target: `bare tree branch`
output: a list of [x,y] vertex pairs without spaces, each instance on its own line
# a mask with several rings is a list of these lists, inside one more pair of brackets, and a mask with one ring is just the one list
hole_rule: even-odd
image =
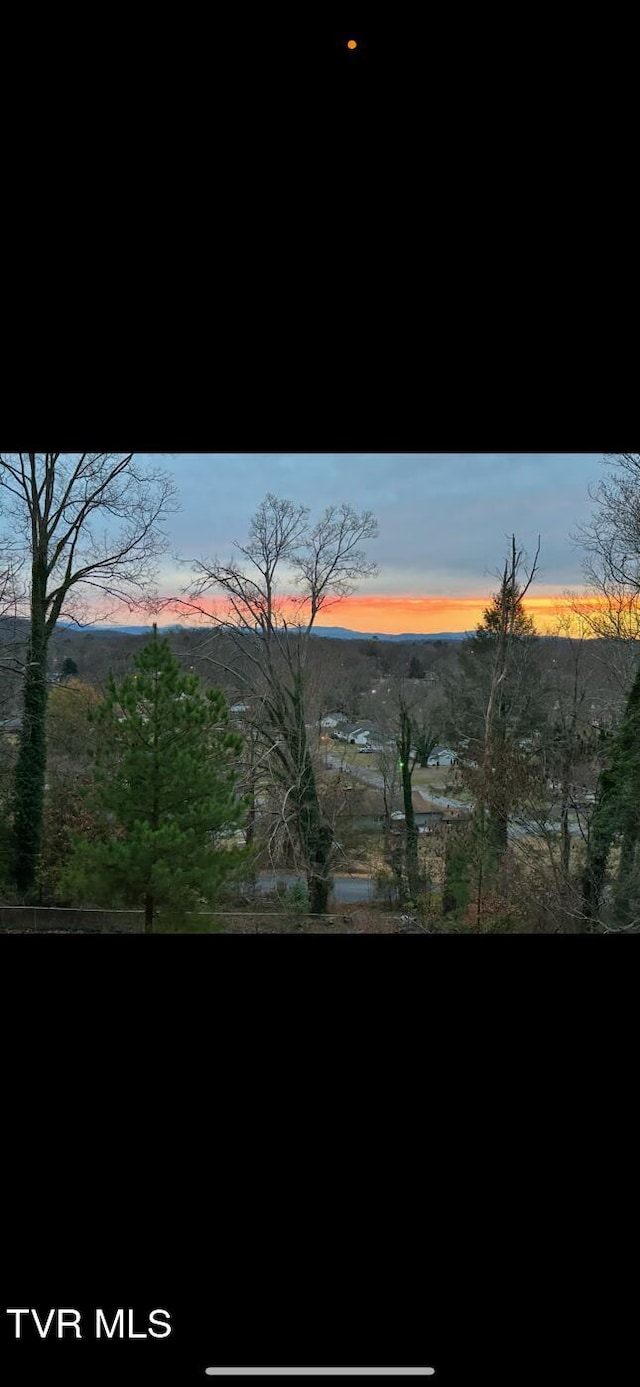
[[13,521],[12,533],[20,535],[30,562],[31,580],[29,596],[30,640],[24,683],[24,711],[15,783],[14,833],[16,848],[16,882],[25,891],[33,885],[41,831],[46,753],[45,720],[47,693],[46,661],[49,641],[63,610],[73,621],[82,609],[82,595],[97,593],[130,606],[141,601],[153,577],[155,562],[168,546],[161,524],[166,513],[175,508],[176,489],[167,474],[135,463],[133,454],[85,453],[75,456],[52,452],[0,455],[0,498],[8,498],[7,510],[3,514],[3,529]]
[[269,841],[272,846],[283,831],[295,837],[306,870],[312,911],[321,913],[326,910],[334,838],[332,821],[325,811],[319,789],[315,745],[310,739],[307,671],[310,639],[318,615],[324,606],[353,591],[358,580],[376,572],[361,546],[378,532],[370,512],[359,515],[349,506],[331,507],[313,524],[307,508],[269,493],[250,522],[248,542],[234,544],[235,556],[224,562],[217,558],[192,561],[193,578],[184,591],[181,608],[206,614],[201,598],[210,591],[227,599],[227,611],[212,618],[238,655],[238,669],[228,658],[218,662],[252,691],[255,703],[252,727],[270,753],[267,760],[271,799],[278,789],[278,811]]

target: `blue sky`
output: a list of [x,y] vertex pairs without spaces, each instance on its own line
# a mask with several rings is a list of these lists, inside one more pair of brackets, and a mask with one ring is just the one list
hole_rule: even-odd
[[[597,483],[606,470],[602,454],[400,454],[209,454],[180,454],[162,460],[179,485],[181,511],[169,520],[172,550],[184,556],[228,555],[233,538],[244,540],[252,513],[268,491],[308,505],[318,514],[327,504],[347,502],[373,511],[379,523],[379,538],[370,547],[381,572],[366,584],[367,594],[448,597],[469,596],[490,591],[512,530],[521,546],[532,554],[541,533],[539,593],[556,593],[581,584],[580,554],[570,541],[570,532],[591,513],[588,485]],[[176,588],[177,569],[168,559],[164,564],[163,585]]]

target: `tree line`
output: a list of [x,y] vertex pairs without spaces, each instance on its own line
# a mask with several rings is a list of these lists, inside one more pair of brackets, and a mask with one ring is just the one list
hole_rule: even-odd
[[[167,546],[164,521],[176,504],[175,488],[165,472],[141,468],[133,454],[22,454],[0,457],[0,484],[13,528],[22,536],[31,576],[28,585],[29,635],[22,667],[23,709],[11,804],[9,875],[25,901],[37,891],[45,805],[47,707],[48,703],[47,655],[57,621],[65,619],[80,621],[87,611],[87,593],[105,599],[104,618],[117,602],[134,609],[150,602],[154,568]],[[254,516],[246,545],[236,543],[231,561],[200,561],[181,601],[185,611],[202,612],[201,597],[213,587],[227,597],[226,631],[251,674],[244,679],[257,697],[261,714],[248,729],[257,757],[280,788],[283,825],[302,851],[311,909],[322,914],[328,905],[333,834],[318,791],[315,761],[307,735],[306,676],[310,636],[323,607],[354,590],[357,580],[376,571],[361,546],[377,532],[372,515],[333,505],[315,522],[305,507],[268,495]],[[137,658],[134,682],[112,683],[97,714],[103,751],[95,753],[95,783],[102,788],[102,809],[114,825],[114,834],[92,845],[83,840],[74,866],[75,882],[94,893],[118,879],[116,863],[128,862],[128,878],[143,895],[149,929],[160,883],[178,882],[184,899],[199,885],[206,899],[203,859],[187,879],[169,870],[172,859],[184,861],[183,832],[192,845],[239,821],[240,810],[232,807],[235,774],[220,771],[225,754],[240,754],[235,734],[221,731],[229,714],[219,690],[200,695],[196,681],[179,686],[178,669],[155,631],[152,645]],[[208,751],[204,781],[195,774],[193,739],[195,733]],[[195,787],[185,828],[185,795],[164,785],[165,776]],[[293,615],[280,587],[284,570],[297,589]],[[207,660],[220,664],[214,631]],[[222,869],[212,858],[207,867],[210,879]],[[181,733],[172,726],[176,718],[186,720]],[[109,776],[101,763],[109,757]]]
[[[314,640],[318,617],[376,571],[367,550],[378,529],[373,515],[336,504],[315,520],[305,507],[269,494],[257,509],[245,541],[234,543],[232,554],[191,563],[185,587],[164,604],[208,624],[198,651],[198,667],[210,669],[217,683],[206,689],[194,668],[186,672],[156,630],[121,680],[111,673],[103,699],[92,698],[77,680],[73,659],[60,669],[68,698],[83,701],[91,775],[74,781],[74,745],[66,752],[70,822],[49,822],[47,798],[47,738],[61,736],[61,688],[51,687],[47,661],[58,622],[83,623],[97,598],[103,620],[124,603],[132,611],[163,611],[154,587],[158,561],[167,548],[166,520],[177,505],[176,487],[161,468],[142,466],[133,454],[0,454],[0,619],[0,694],[20,687],[22,708],[17,755],[3,809],[2,841],[7,882],[20,900],[36,900],[50,869],[56,834],[69,833],[56,886],[81,900],[140,903],[150,932],[160,911],[167,922],[216,899],[225,877],[242,868],[258,813],[269,816],[269,836],[306,875],[309,910],[321,914],[328,909],[335,858],[335,816],[321,779],[315,726],[322,710],[352,697],[337,675],[322,682],[322,653]],[[441,668],[436,697],[426,691],[427,655],[385,654],[372,640],[358,656],[394,684],[384,712],[378,684],[366,697],[388,733],[387,751],[378,757],[388,861],[397,879],[399,899],[414,903],[427,895],[432,928],[534,928],[596,932],[640,929],[640,792],[635,768],[640,697],[640,455],[622,454],[609,458],[610,472],[594,494],[594,518],[577,536],[584,548],[587,593],[572,598],[573,621],[564,633],[567,650],[561,681],[553,659],[540,659],[540,639],[523,603],[537,575],[540,542],[530,565],[513,535],[494,596],[476,631]],[[441,892],[436,907],[425,883],[412,798],[415,771],[444,740],[459,753],[458,779],[471,810],[447,835]],[[621,690],[621,716],[588,717],[588,637],[596,636]],[[576,777],[585,763],[598,768],[591,806],[576,793]],[[222,684],[245,701],[242,736],[231,722]],[[399,795],[404,811],[402,852],[390,828],[393,797]],[[225,598],[224,610],[213,618],[206,603],[210,594]]]

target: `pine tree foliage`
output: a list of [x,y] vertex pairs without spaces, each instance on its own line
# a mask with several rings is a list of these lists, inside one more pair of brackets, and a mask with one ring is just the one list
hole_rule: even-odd
[[146,931],[152,932],[157,909],[172,919],[201,904],[212,905],[223,881],[243,861],[243,849],[233,846],[232,832],[243,823],[247,807],[234,793],[242,739],[229,729],[227,705],[218,689],[201,690],[198,676],[184,673],[165,640],[158,638],[155,628],[153,637],[135,660],[136,672],[117,684],[111,676],[105,700],[92,715],[97,733],[94,773],[95,796],[112,831],[100,842],[79,841],[65,884],[95,904],[120,902],[145,909]]

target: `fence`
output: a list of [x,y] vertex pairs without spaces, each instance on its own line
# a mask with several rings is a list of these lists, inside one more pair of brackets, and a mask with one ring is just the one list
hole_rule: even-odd
[[[133,933],[144,934],[144,913],[140,911],[116,911],[112,910],[19,906],[0,906],[0,934],[3,929],[56,930],[104,933]],[[237,911],[222,912],[190,912],[186,918],[192,923],[200,920],[219,921],[284,920],[294,933],[297,921],[290,912],[256,911]],[[319,919],[328,925],[334,922],[334,915],[314,916],[304,914],[300,920]],[[161,932],[159,923],[156,929]]]
[[4,929],[57,930],[105,933],[144,933],[144,913],[140,911],[121,911],[90,909],[74,909],[47,907],[0,906],[0,932]]

